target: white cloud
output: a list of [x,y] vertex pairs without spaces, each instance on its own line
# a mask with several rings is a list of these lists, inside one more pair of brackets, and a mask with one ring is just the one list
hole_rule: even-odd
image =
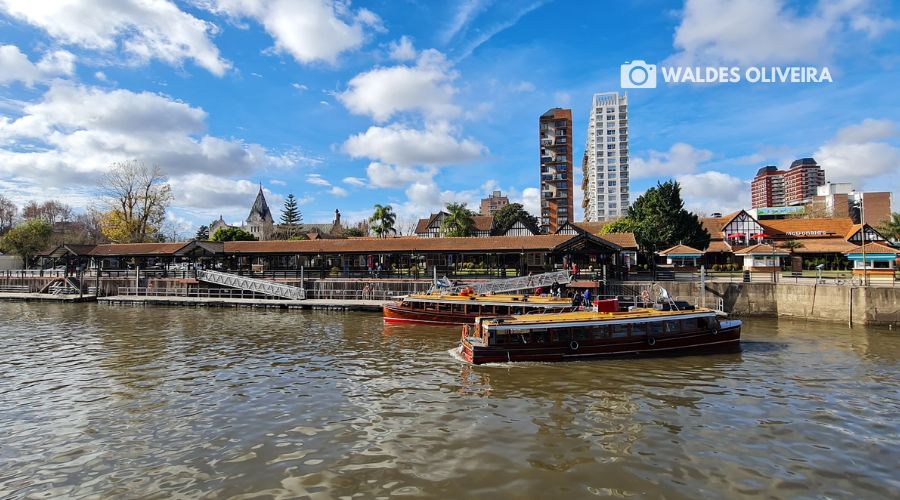
[[206,114],[202,109],[150,92],[137,93],[125,90],[108,91],[56,81],[38,101],[26,104],[16,119],[0,118],[0,177],[15,177],[35,184],[66,186],[92,186],[111,163],[131,159],[138,159],[149,165],[159,165],[169,176],[208,174],[218,176],[245,175],[261,168],[291,166],[301,160],[294,153],[274,157],[261,146],[204,134]]
[[535,85],[531,82],[527,81],[520,81],[512,86],[512,91],[517,92],[527,93],[534,92],[536,89]]
[[94,77],[98,80],[104,82],[108,81],[108,78],[106,74],[102,71],[99,71],[95,72]]
[[425,130],[410,129],[400,125],[393,125],[386,127],[372,126],[365,132],[351,136],[343,145],[343,149],[354,158],[366,158],[388,164],[404,166],[418,165],[431,166],[441,166],[464,163],[476,159],[487,152],[486,147],[472,139],[454,137],[451,127],[445,123],[430,124]]
[[15,45],[0,45],[0,86],[11,82],[20,81],[30,87],[37,82],[44,81],[57,76],[68,76],[74,74],[75,62],[75,56],[70,52],[62,50],[47,53],[36,63],[32,63],[27,56]]
[[398,41],[390,43],[389,48],[389,57],[394,60],[399,61],[408,61],[416,59],[416,51],[409,36],[403,35]]
[[341,181],[346,184],[357,187],[364,187],[366,184],[365,179],[360,178],[356,177],[346,177]]
[[855,188],[880,191],[897,191],[900,186],[900,147],[897,146],[900,130],[894,121],[867,119],[860,123],[848,126],[842,129],[831,139],[817,149],[813,155],[824,170],[829,181],[836,182],[852,182]]
[[650,151],[648,159],[637,157],[631,158],[631,178],[658,177],[666,177],[674,175],[687,174],[694,172],[698,164],[709,160],[714,156],[711,151],[703,149],[697,149],[687,143],[674,143],[667,152]]
[[[535,0],[519,9],[504,20],[487,28],[478,31],[474,36],[468,37],[465,43],[459,50],[459,56],[455,59],[458,61],[466,58],[479,47],[499,33],[516,25],[522,17],[542,6],[548,0]],[[510,5],[514,5],[510,1]]]
[[459,115],[459,108],[452,103],[452,98],[456,91],[452,84],[457,75],[443,55],[436,50],[424,50],[419,56],[415,66],[401,65],[390,67],[377,67],[367,72],[357,75],[350,80],[348,90],[337,95],[338,100],[352,113],[371,116],[376,122],[384,122],[397,113],[411,111],[419,111],[431,118],[447,118]]
[[553,97],[555,105],[562,106],[568,106],[571,102],[572,98],[570,93],[562,91],[558,91],[554,93]]
[[12,17],[42,29],[59,42],[94,50],[109,51],[119,48],[135,61],[143,63],[155,59],[174,65],[180,65],[183,60],[190,59],[213,74],[221,76],[230,68],[230,63],[221,57],[217,48],[209,38],[218,31],[213,24],[196,18],[178,8],[173,2],[166,0],[149,1],[133,0],[120,0],[109,2],[44,2],[29,0],[0,0],[0,9]]
[[486,6],[485,0],[467,0],[458,3],[458,8],[446,30],[439,35],[442,42],[445,44],[452,40],[456,34],[463,30]]
[[306,85],[295,82],[290,85],[295,89],[303,91],[308,90],[308,88]]
[[252,18],[262,25],[275,42],[274,50],[290,54],[298,63],[309,63],[320,61],[335,63],[341,53],[361,46],[365,40],[364,25],[377,31],[383,30],[380,18],[365,8],[352,13],[348,2],[325,0],[209,0],[204,3],[208,9],[237,19]]
[[306,182],[313,185],[330,187],[331,183],[326,179],[322,178],[320,174],[309,174],[306,178]]
[[[177,206],[195,208],[199,213],[211,215],[215,213],[224,212],[232,214],[248,211],[260,186],[255,182],[243,179],[237,180],[209,174],[190,174],[182,176],[174,177],[169,180]],[[267,199],[271,203],[270,192],[266,192]]]
[[437,172],[436,168],[422,168],[403,166],[395,166],[372,161],[368,166],[366,170],[370,185],[377,188],[396,188],[405,186],[414,183],[430,183]]
[[685,208],[693,212],[708,215],[715,212],[727,213],[750,207],[750,189],[749,182],[722,172],[714,171],[708,171],[703,173],[679,175],[675,178],[681,186],[682,194],[685,204]]
[[345,197],[349,194],[348,193],[345,189],[338,186],[332,186],[329,192],[331,195],[339,197]]
[[881,18],[872,12],[869,0],[820,1],[806,16],[786,6],[784,0],[687,0],[682,13],[682,20],[675,33],[674,46],[679,51],[671,58],[674,64],[704,64],[735,63],[744,65],[759,64],[804,63],[827,62],[842,35],[849,31],[861,32],[869,37],[875,37],[896,24],[892,21]]
[[272,179],[268,182],[270,182],[270,184],[281,186],[286,186],[287,184],[285,181],[277,179]]

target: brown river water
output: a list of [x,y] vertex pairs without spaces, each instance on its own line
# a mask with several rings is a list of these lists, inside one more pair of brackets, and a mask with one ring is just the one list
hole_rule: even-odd
[[120,308],[109,306],[0,303],[0,498],[367,498],[404,496],[439,498],[589,498],[596,496],[662,498],[818,497],[896,498],[900,484],[900,331],[822,323],[752,319],[745,321],[742,353],[707,356],[481,367],[466,366],[447,352],[458,343],[458,330],[421,327],[384,327],[379,314],[231,309]]

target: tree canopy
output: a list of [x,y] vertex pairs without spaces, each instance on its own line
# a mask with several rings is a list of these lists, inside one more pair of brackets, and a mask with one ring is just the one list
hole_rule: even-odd
[[0,241],[0,248],[5,252],[19,255],[23,260],[24,267],[27,268],[30,260],[36,253],[46,249],[49,245],[53,230],[52,225],[45,221],[40,219],[31,219],[23,222],[13,228],[6,233]]
[[637,241],[643,252],[652,254],[678,244],[682,244],[703,250],[709,246],[710,235],[702,225],[697,215],[686,210],[680,194],[680,185],[675,181],[670,180],[649,189],[629,207],[626,216],[604,227],[603,233],[626,232],[633,232]]
[[878,228],[880,233],[886,238],[892,241],[900,241],[900,213],[894,212],[889,219]]
[[527,227],[533,231],[538,232],[539,225],[536,217],[524,209],[523,205],[519,203],[513,203],[503,207],[495,212],[493,217],[495,230],[498,234],[502,234],[509,230],[515,223],[520,221]]
[[397,232],[395,228],[396,219],[396,215],[391,205],[387,205],[383,206],[375,203],[373,215],[369,218],[369,222],[374,224],[371,227],[372,231],[379,237],[387,237],[387,235],[392,233],[396,235]]
[[115,243],[134,243],[150,241],[158,234],[165,218],[165,212],[173,198],[167,179],[158,166],[148,167],[137,160],[119,163],[114,163],[101,182],[100,187],[106,199],[106,210],[101,221],[101,229],[104,235]]
[[256,237],[240,228],[236,227],[229,227],[227,228],[220,228],[214,233],[211,239],[213,241],[219,242],[232,241],[257,241]]
[[465,237],[470,236],[474,233],[475,225],[473,217],[477,214],[468,209],[465,203],[448,203],[446,207],[447,214],[444,218],[441,224],[441,230],[445,237]]
[[302,214],[298,207],[298,203],[295,196],[293,194],[289,194],[285,201],[281,217],[281,223],[288,234],[289,239],[292,238],[302,231]]
[[194,239],[202,241],[209,240],[210,236],[209,231],[209,227],[206,225],[201,225],[198,229]]

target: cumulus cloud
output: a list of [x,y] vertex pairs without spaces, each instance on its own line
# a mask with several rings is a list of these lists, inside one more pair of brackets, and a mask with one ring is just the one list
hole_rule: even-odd
[[405,166],[396,166],[377,162],[373,162],[368,165],[366,171],[370,186],[378,188],[397,188],[405,186],[412,183],[430,183],[437,172],[436,168],[421,168]]
[[403,35],[398,41],[390,43],[389,48],[389,55],[391,59],[398,61],[408,61],[416,59],[416,51],[409,36]]
[[[136,158],[150,165],[158,165],[172,178],[203,174],[210,177],[192,177],[203,180],[196,185],[209,184],[215,179],[238,175],[246,175],[261,169],[287,167],[299,161],[293,154],[274,156],[258,145],[204,134],[206,114],[202,109],[153,93],[122,90],[109,91],[57,81],[35,102],[26,104],[17,118],[0,118],[0,178],[17,179],[21,183],[45,186],[63,186],[67,189],[91,188],[112,163]],[[195,202],[203,204],[202,195],[181,197],[176,203],[188,206]]]
[[698,164],[709,160],[714,156],[711,151],[703,149],[697,149],[687,143],[674,143],[667,152],[662,152],[651,150],[647,158],[635,157],[631,159],[631,178],[660,177],[691,173],[695,171]]
[[750,194],[749,182],[725,173],[714,171],[708,171],[703,173],[679,175],[675,178],[681,186],[682,194],[687,209],[694,212],[707,215],[716,212],[728,213],[750,206]]
[[345,197],[349,194],[348,193],[345,189],[338,186],[332,186],[330,190],[329,189],[329,194],[339,197]]
[[15,45],[0,45],[0,85],[19,81],[30,87],[37,82],[45,81],[58,76],[68,76],[74,74],[75,62],[75,56],[70,52],[62,50],[47,53],[36,63],[32,63],[27,56]]
[[686,0],[682,15],[681,24],[676,28],[674,46],[678,51],[671,60],[676,64],[704,64],[735,63],[741,65],[827,62],[843,33],[857,32],[869,37],[875,37],[894,26],[894,22],[873,12],[872,2],[865,0],[847,0],[839,2],[821,1],[805,15],[787,7],[783,0]]
[[11,17],[42,29],[59,42],[92,50],[109,51],[119,49],[131,57],[133,61],[144,63],[153,59],[179,66],[183,60],[189,59],[214,74],[221,76],[230,68],[230,63],[221,57],[217,48],[209,37],[218,31],[215,25],[197,18],[181,10],[172,1],[164,0],[150,2],[138,0],[119,0],[112,2],[39,2],[31,0],[0,0],[0,9]]
[[351,113],[370,116],[377,122],[384,122],[397,113],[412,111],[420,112],[433,119],[454,117],[459,114],[460,109],[451,102],[456,90],[452,83],[458,76],[441,52],[432,49],[423,51],[419,56],[415,66],[403,65],[388,67],[377,67],[367,72],[359,74],[350,80],[348,90],[337,95],[338,99]]
[[274,50],[290,54],[298,63],[310,63],[319,61],[334,63],[342,52],[360,47],[365,39],[364,27],[368,27],[376,31],[383,31],[382,22],[377,15],[366,9],[351,10],[348,2],[325,0],[208,0],[203,2],[209,10],[238,19],[250,18],[260,23],[275,42]]
[[343,149],[354,158],[366,158],[384,163],[402,166],[420,165],[427,166],[442,166],[465,163],[476,159],[488,151],[486,147],[472,139],[454,137],[452,128],[446,123],[429,124],[424,130],[407,128],[401,125],[393,125],[386,127],[372,126],[365,132],[351,136],[343,145]]
[[829,180],[833,182],[852,182],[857,189],[867,189],[896,191],[900,186],[900,148],[897,144],[900,133],[897,124],[889,120],[867,119],[860,123],[848,126],[838,131],[835,136],[817,149],[813,155],[825,171]]
[[331,183],[326,179],[322,178],[320,174],[309,174],[306,178],[306,182],[313,185],[330,187]]

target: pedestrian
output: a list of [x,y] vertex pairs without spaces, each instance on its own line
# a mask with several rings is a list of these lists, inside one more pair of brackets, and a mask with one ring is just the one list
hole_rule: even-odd
[[584,302],[585,306],[591,306],[590,297],[591,294],[589,289],[584,291]]
[[537,287],[535,290],[534,294],[539,297],[543,295],[542,294],[543,291],[541,287]]
[[572,274],[573,278],[577,277],[578,273],[578,268],[576,263],[574,262],[573,261],[572,268]]
[[376,278],[380,278],[380,275],[383,269],[383,267],[381,262],[378,262],[376,266]]

